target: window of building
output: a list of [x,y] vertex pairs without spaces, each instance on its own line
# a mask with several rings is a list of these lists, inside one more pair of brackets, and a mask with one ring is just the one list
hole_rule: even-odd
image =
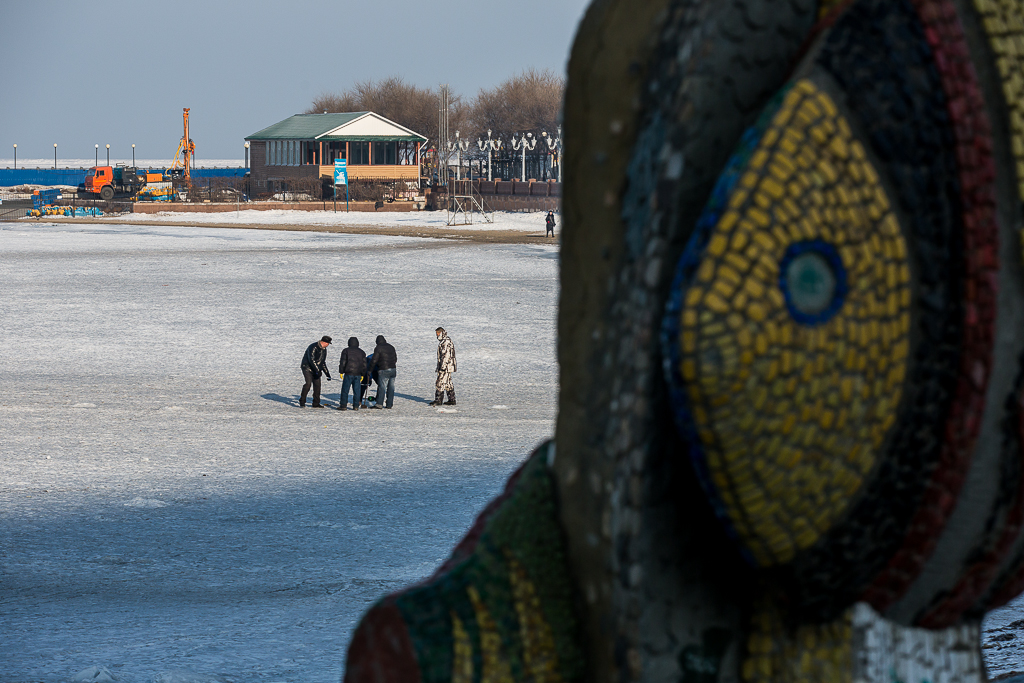
[[398,165],[416,165],[416,147],[417,143],[412,141],[402,141],[397,143],[398,161]]
[[370,142],[349,142],[349,148],[350,158],[347,163],[350,165],[366,165],[370,163]]
[[373,148],[372,163],[375,165],[397,165],[397,142],[393,141],[381,141],[373,143]]
[[324,159],[322,163],[325,165],[333,165],[336,159],[346,159],[346,148],[344,142],[332,141],[324,143]]
[[265,165],[272,166],[333,165],[336,159],[347,159],[350,165],[417,165],[416,141],[356,141],[348,143],[348,156],[346,156],[346,143],[341,141],[330,141],[322,143],[308,140],[269,140],[265,143]]

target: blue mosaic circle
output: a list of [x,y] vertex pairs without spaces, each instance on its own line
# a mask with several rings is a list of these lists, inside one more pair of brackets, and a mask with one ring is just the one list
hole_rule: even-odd
[[792,244],[787,250],[780,263],[780,287],[784,295],[787,309],[796,322],[810,326],[819,325],[829,320],[841,309],[848,290],[846,272],[835,246],[821,240],[809,240]]

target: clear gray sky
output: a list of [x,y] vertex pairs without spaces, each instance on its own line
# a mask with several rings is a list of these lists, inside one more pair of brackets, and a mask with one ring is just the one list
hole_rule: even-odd
[[563,72],[576,28],[589,0],[518,0],[509,3],[486,0],[294,0],[285,3],[266,0],[177,0],[173,2],[52,0],[40,1],[0,0],[4,85],[0,103],[0,158],[10,158],[17,142],[19,159],[52,158],[54,142],[61,158],[93,158],[95,145],[111,144],[111,158],[131,158],[130,144],[136,143],[138,158],[171,158],[182,134],[182,107],[190,107],[190,126],[198,160],[242,158],[243,137],[308,107],[317,93],[344,90],[358,81],[397,75],[422,88],[449,82],[455,92],[470,97],[529,67]]

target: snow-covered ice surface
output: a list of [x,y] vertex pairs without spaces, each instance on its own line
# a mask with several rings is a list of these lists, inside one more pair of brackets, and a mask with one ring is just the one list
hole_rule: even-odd
[[[111,678],[130,683],[338,682],[351,629],[374,598],[431,574],[531,449],[553,433],[557,389],[554,347],[558,254],[555,246],[479,244],[361,235],[96,224],[0,223],[0,679],[7,683],[54,683]],[[400,358],[395,407],[390,411],[339,412],[296,408],[301,353],[324,333],[336,338],[328,359],[333,369],[350,334],[369,347],[380,332],[396,346]],[[437,325],[446,326],[456,344],[458,405],[454,412],[431,409]],[[336,405],[341,381],[324,382],[328,402]]]
[[1019,596],[1007,605],[986,615],[982,627],[982,639],[984,659],[990,677],[1003,676],[1012,672],[1024,673],[1024,596]]
[[[447,211],[378,212],[312,211],[282,210],[255,210],[251,209],[216,213],[162,212],[151,214],[135,213],[103,218],[104,221],[139,223],[154,222],[172,222],[211,225],[233,225],[242,224],[259,225],[358,226],[447,228]],[[486,222],[479,213],[475,214],[471,225],[458,224],[452,227],[477,230],[508,230],[545,233],[545,212],[534,212],[530,213],[499,211],[487,215],[493,218],[493,222]]]

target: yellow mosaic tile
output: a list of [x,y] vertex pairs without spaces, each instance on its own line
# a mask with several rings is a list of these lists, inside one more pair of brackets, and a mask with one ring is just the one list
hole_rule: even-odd
[[746,645],[746,653],[741,668],[741,675],[745,683],[805,683],[809,681],[828,681],[832,683],[852,683],[853,662],[852,623],[852,610],[830,623],[801,625],[794,628],[788,626],[777,607],[767,600],[762,600],[751,620],[750,631]]
[[510,569],[509,576],[516,610],[519,622],[521,640],[523,647],[523,662],[528,678],[536,683],[561,683],[562,679],[558,672],[558,661],[553,633],[543,614],[543,608],[535,587],[527,576],[524,568],[510,553],[506,553]]
[[[877,173],[832,100],[808,80],[801,80],[787,93],[754,154],[762,171],[742,170],[743,200],[727,199],[728,209],[712,231],[681,313],[681,369],[712,478],[741,541],[762,567],[786,562],[811,545],[838,520],[874,463],[900,400],[909,346],[911,289],[906,246]],[[847,286],[840,309],[818,325],[795,319],[781,285],[782,265],[789,249],[810,242],[831,245]],[[821,456],[839,445],[850,456],[835,462]],[[781,184],[779,174],[803,176],[805,182]],[[785,142],[799,141],[798,153]]]
[[453,650],[452,683],[473,683],[473,676],[474,672],[472,647],[470,638],[462,622],[455,613],[451,611],[450,616],[452,622]]
[[481,678],[481,683],[514,683],[509,662],[504,654],[501,637],[494,620],[475,587],[470,585],[467,592],[474,610],[480,634],[480,648],[482,657]]
[[[1011,148],[1016,161],[1016,179],[1019,196],[1024,200],[1024,4],[1019,0],[974,0],[974,6],[979,14],[996,58],[996,65],[1002,81],[1003,93],[1010,115]],[[1024,231],[1022,234],[1022,249],[1024,249]]]

